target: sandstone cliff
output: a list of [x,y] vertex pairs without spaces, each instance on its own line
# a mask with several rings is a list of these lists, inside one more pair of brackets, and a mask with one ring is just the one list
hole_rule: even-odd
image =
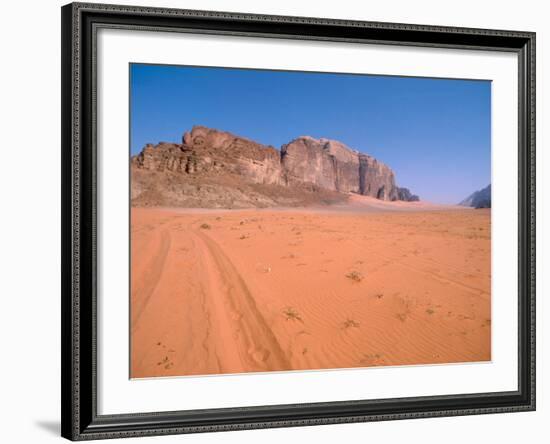
[[161,172],[166,171],[185,174],[210,173],[218,173],[222,172],[239,175],[254,183],[279,183],[281,179],[281,168],[279,151],[274,148],[263,146],[247,139],[235,136],[229,133],[202,127],[194,127],[192,131],[184,134],[182,144],[178,144],[162,142],[155,146],[148,145],[136,156],[131,160],[134,167]]
[[283,146],[280,150],[225,132],[196,125],[191,131],[184,134],[181,144],[162,142],[155,146],[149,144],[131,160],[132,180],[132,205],[158,205],[200,207],[264,207],[278,205],[305,205],[315,203],[331,203],[345,200],[350,192],[386,200],[419,200],[409,190],[397,187],[394,172],[386,165],[368,155],[360,153],[337,141],[302,136]]
[[370,156],[356,151],[337,141],[326,139],[315,139],[308,136],[301,136],[281,148],[281,159],[285,181],[287,185],[298,183],[312,183],[320,187],[344,193],[354,193],[371,196],[384,200],[399,200],[394,173],[389,167]]

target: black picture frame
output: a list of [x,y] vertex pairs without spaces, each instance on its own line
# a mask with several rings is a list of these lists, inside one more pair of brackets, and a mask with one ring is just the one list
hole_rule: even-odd
[[[295,17],[274,16],[80,3],[73,3],[62,7],[62,80],[62,277],[62,437],[78,440],[324,424],[526,411],[535,409],[535,33],[525,32]],[[519,75],[519,137],[518,141],[519,175],[519,230],[518,234],[519,260],[518,391],[334,402],[110,415],[97,415],[96,342],[96,214],[96,111],[95,70],[96,30],[102,27],[200,33],[383,44],[514,52],[518,57]]]

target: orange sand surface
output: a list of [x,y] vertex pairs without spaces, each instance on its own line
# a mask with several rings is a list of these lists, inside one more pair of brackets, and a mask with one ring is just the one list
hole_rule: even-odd
[[479,210],[431,207],[418,203],[409,205],[373,207],[363,201],[349,209],[219,210],[155,209],[133,208],[131,234],[131,378],[252,372],[486,361],[491,359],[490,236],[490,210]]

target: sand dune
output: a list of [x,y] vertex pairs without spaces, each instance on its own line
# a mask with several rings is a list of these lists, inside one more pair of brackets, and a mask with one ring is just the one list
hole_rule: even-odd
[[483,361],[491,359],[490,230],[490,211],[437,206],[422,203],[382,202],[355,195],[346,207],[335,208],[240,210],[132,209],[131,346],[131,377],[142,377],[210,374]]

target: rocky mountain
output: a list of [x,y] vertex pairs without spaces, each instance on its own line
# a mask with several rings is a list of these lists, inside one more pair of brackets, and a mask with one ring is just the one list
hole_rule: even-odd
[[478,208],[491,208],[491,185],[484,188],[473,193],[465,199],[458,204],[464,206]]
[[408,188],[397,187],[397,200],[406,201],[419,201],[420,199],[418,195],[416,195],[412,194]]
[[160,142],[156,145],[147,144],[140,153],[131,159],[132,188],[132,204],[138,206],[172,206],[224,208],[263,207],[279,205],[295,206],[317,203],[333,203],[346,200],[350,192],[370,196],[383,200],[419,200],[418,196],[412,195],[408,189],[397,187],[394,172],[386,165],[371,156],[360,153],[337,141],[301,136],[282,146],[280,150],[226,132],[195,125],[191,131],[184,134],[181,143]]

